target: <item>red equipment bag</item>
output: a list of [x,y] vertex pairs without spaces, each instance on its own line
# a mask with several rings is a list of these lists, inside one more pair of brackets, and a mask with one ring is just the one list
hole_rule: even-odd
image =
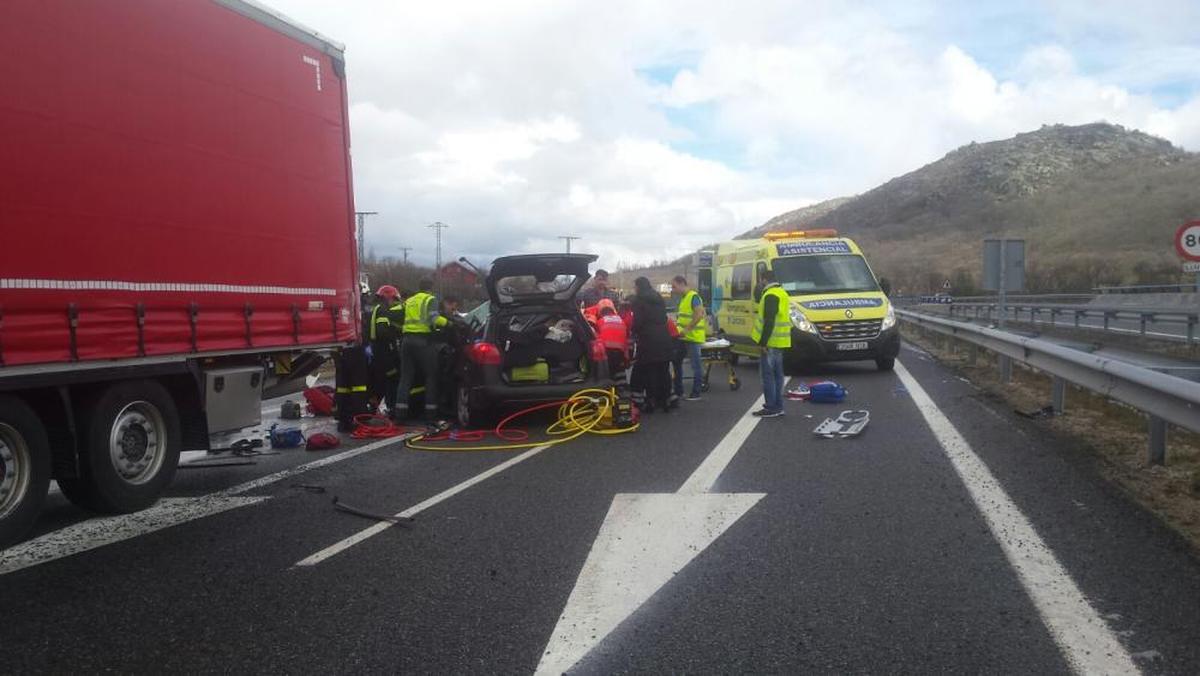
[[303,391],[303,395],[307,402],[308,409],[311,414],[315,416],[333,416],[335,412],[335,388],[328,386],[317,386],[319,387],[308,388]]
[[306,450],[324,450],[336,448],[340,446],[340,440],[336,435],[326,432],[318,432],[308,436],[306,443]]

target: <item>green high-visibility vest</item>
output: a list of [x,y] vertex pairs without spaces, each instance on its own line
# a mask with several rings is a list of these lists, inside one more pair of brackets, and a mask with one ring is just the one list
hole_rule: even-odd
[[769,294],[778,298],[778,306],[771,334],[767,340],[767,346],[773,348],[786,349],[791,347],[791,325],[789,308],[790,300],[786,291],[776,283],[765,289],[757,305],[755,323],[750,336],[756,345],[760,342],[765,321],[764,312],[766,300]]
[[425,292],[419,292],[409,297],[405,302],[403,333],[408,334],[427,334],[432,332],[433,328],[429,318],[429,311],[430,305],[435,299],[433,295]]
[[676,324],[680,332],[680,337],[684,342],[705,343],[706,333],[703,320],[694,328],[688,332],[687,328],[694,319],[693,300],[699,296],[695,290],[687,290],[681,299],[678,307]]

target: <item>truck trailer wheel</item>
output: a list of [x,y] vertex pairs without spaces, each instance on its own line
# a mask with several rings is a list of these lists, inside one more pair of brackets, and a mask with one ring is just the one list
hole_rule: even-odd
[[7,395],[0,395],[0,549],[16,542],[26,533],[38,515],[47,494],[51,469],[49,446],[45,429],[37,415],[20,399]]
[[81,435],[80,478],[59,481],[64,494],[75,504],[98,512],[125,513],[141,510],[155,503],[175,475],[181,448],[181,436],[179,416],[173,398],[162,385],[152,381],[127,381],[114,384],[103,391],[81,412]]

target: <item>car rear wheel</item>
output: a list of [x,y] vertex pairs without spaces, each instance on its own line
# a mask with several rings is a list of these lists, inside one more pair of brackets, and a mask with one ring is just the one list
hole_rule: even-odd
[[50,452],[45,429],[35,412],[19,398],[0,394],[0,549],[19,541],[33,524],[44,502],[50,479]]
[[181,435],[179,417],[172,397],[164,387],[154,381],[128,381],[114,384],[99,394],[83,412],[81,430],[85,447],[80,458],[80,478],[59,481],[64,494],[75,504],[98,512],[125,513],[137,511],[153,505],[173,478],[178,464],[181,447]]
[[460,385],[457,389],[456,396],[456,409],[459,426],[463,429],[486,429],[492,421],[493,416],[486,410],[474,403],[467,386]]

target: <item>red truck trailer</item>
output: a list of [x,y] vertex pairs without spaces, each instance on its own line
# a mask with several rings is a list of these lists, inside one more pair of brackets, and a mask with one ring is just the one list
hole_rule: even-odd
[[322,362],[326,353],[358,340],[359,299],[343,47],[248,0],[6,0],[0,4],[0,324],[0,547],[19,539],[37,516],[52,478],[72,502],[102,512],[131,512],[153,504],[173,477],[181,449],[207,449],[210,434],[256,423],[262,396],[282,392]]

